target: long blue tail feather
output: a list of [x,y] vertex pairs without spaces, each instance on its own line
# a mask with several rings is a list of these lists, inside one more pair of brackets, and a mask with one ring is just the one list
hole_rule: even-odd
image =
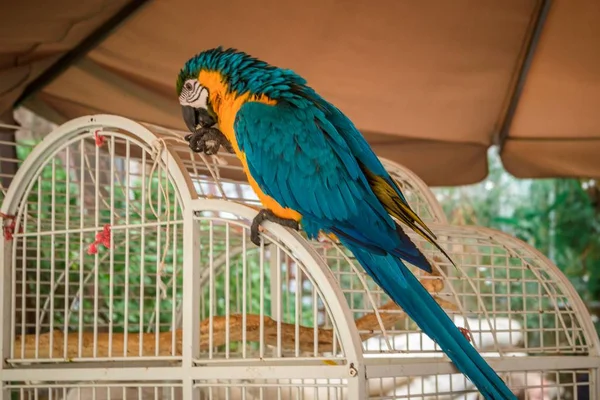
[[339,237],[340,241],[351,251],[366,271],[391,298],[397,304],[414,320],[425,333],[435,341],[448,356],[459,370],[470,379],[487,400],[516,400],[516,396],[464,336],[444,311],[401,260],[391,255],[374,254],[344,237]]
[[398,224],[397,223],[395,232],[399,240],[397,245],[387,251],[382,248],[381,244],[369,239],[358,230],[347,226],[338,226],[330,228],[331,232],[339,237],[343,237],[348,240],[366,249],[370,250],[373,255],[385,255],[390,253],[400,258],[429,273],[433,272],[429,262]]

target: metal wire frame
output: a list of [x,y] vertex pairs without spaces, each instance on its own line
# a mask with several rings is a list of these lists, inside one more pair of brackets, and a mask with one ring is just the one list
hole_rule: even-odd
[[[170,315],[180,315],[168,322],[172,332],[179,317],[185,332],[192,332],[181,339],[182,356],[164,359],[182,361],[174,370],[158,366],[147,369],[98,369],[88,368],[59,374],[56,366],[46,371],[2,369],[3,379],[17,381],[27,374],[30,379],[47,380],[50,375],[56,380],[81,379],[182,379],[184,399],[201,395],[193,386],[199,387],[226,374],[259,385],[258,377],[273,379],[280,384],[292,378],[301,379],[308,389],[300,392],[305,396],[315,387],[314,382],[331,386],[347,385],[349,398],[362,398],[372,380],[391,376],[420,376],[452,373],[451,363],[439,360],[433,369],[430,361],[416,362],[415,356],[440,357],[439,351],[405,319],[390,327],[384,326],[381,308],[388,300],[345,251],[334,243],[308,242],[280,227],[271,227],[266,239],[276,245],[244,252],[243,244],[247,239],[248,222],[256,211],[234,204],[231,199],[253,206],[256,202],[236,185],[221,178],[229,166],[235,171],[233,163],[224,166],[221,161],[178,151],[186,146],[176,141],[167,149],[153,152],[158,136],[130,121],[113,117],[95,117],[93,121],[84,119],[62,128],[46,141],[46,149],[36,151],[27,171],[19,171],[21,182],[30,182],[30,189],[40,182],[35,174],[48,159],[48,154],[78,135],[91,135],[97,127],[109,138],[124,135],[121,140],[137,139],[145,150],[161,159],[157,169],[168,173],[169,185],[177,195],[181,218],[160,222],[188,224],[175,241],[193,250],[186,252],[182,277],[183,303],[170,305]],[[455,271],[432,249],[415,239],[437,265],[445,286],[439,296],[454,304],[447,308],[450,314],[467,321],[477,348],[481,347],[497,370],[508,373],[528,364],[531,371],[555,367],[589,369],[591,383],[596,384],[598,371],[597,342],[580,300],[562,274],[534,250],[511,238],[493,231],[472,228],[466,229],[433,224],[434,229],[460,267]],[[298,300],[286,311],[284,301],[271,303],[267,308],[266,295],[276,293],[275,300],[285,298],[285,293],[300,293],[300,304],[306,297],[310,308],[299,313],[311,317],[313,336],[316,328],[332,328],[339,346],[328,351],[313,345],[312,352],[285,351],[279,344],[282,331],[277,327],[274,346],[268,347],[263,340],[227,352],[227,345],[202,348],[199,320],[214,310],[214,303],[206,309],[206,301],[214,300],[219,279],[231,283],[236,247],[242,246],[241,261],[258,260],[258,288],[265,289],[251,292],[264,307],[257,307],[262,315],[282,316],[274,319],[281,327],[287,317],[296,331],[300,328],[290,311],[298,312]],[[34,237],[38,235],[37,226],[55,237],[57,220],[70,228],[70,218],[60,219],[55,212],[54,221],[37,218]],[[22,204],[28,190],[13,187],[2,209],[7,212]],[[354,320],[372,312],[376,317],[369,339],[364,340]],[[542,305],[542,311],[515,308],[512,303],[490,302],[485,299],[519,299],[526,307],[529,301]],[[284,276],[302,269],[309,279],[305,292],[290,290],[305,280]],[[35,309],[40,322],[51,314],[54,296]],[[4,265],[0,273],[1,277],[13,276],[5,247],[11,244],[2,241]],[[531,320],[550,319],[552,326],[544,332]],[[101,224],[92,219],[80,218],[77,222],[91,223],[90,233],[96,232]],[[105,204],[99,193],[89,209],[95,211]],[[3,300],[0,317],[6,322],[11,310]],[[82,179],[79,185],[87,190],[99,188],[98,179],[89,185]],[[120,220],[108,196],[109,219]],[[270,372],[267,359],[283,368],[277,373]],[[231,201],[213,200],[191,201],[196,197],[220,197]],[[82,279],[98,275],[96,263]],[[3,330],[3,355],[11,344]],[[225,301],[230,307],[225,317],[242,308]],[[424,282],[438,283],[439,276],[423,277]],[[225,245],[220,257],[214,245],[217,241]],[[84,163],[75,174],[95,169]],[[77,360],[110,361],[113,356]],[[159,319],[155,315],[144,323],[150,327]],[[514,360],[511,354],[520,350],[526,355]],[[214,213],[199,217],[194,210]],[[402,314],[399,310],[386,310],[385,314]],[[213,246],[207,251],[202,247],[212,240]],[[501,330],[502,317],[510,321]],[[102,157],[98,155],[92,162],[101,164]],[[177,278],[164,283],[177,286]],[[259,324],[258,330],[265,333],[266,326]],[[535,318],[522,318],[523,314],[533,314]],[[50,162],[50,169],[58,167],[57,162]],[[298,263],[298,250],[305,255]],[[163,300],[157,295],[152,301],[159,303]],[[279,273],[282,279],[268,279]],[[287,286],[272,284],[284,280]],[[503,335],[508,345],[501,347]],[[3,278],[4,287],[13,290]],[[150,356],[143,360],[162,359]],[[536,287],[532,293],[527,285]],[[125,223],[124,229],[134,229]],[[416,395],[402,398],[422,398]],[[186,164],[186,156],[193,160]]]
[[[313,400],[341,400],[349,398],[345,381],[340,379],[261,379],[246,381],[233,378],[195,380],[193,387],[198,399],[215,400],[290,400],[294,399]],[[163,382],[149,382],[114,381],[87,383],[67,381],[58,383],[42,382],[34,383],[14,382],[7,385],[6,390],[22,399],[45,399],[89,400],[106,398],[113,399],[182,399],[182,383],[177,381]],[[459,374],[442,374],[431,376],[371,378],[368,383],[369,398],[380,400],[420,399],[429,400],[445,400],[464,399],[473,400],[482,398],[473,388],[471,383]],[[597,390],[597,384],[590,381],[590,369],[536,370],[513,371],[503,376],[522,398],[542,400],[561,399],[579,399],[594,398]]]
[[[560,272],[548,268],[531,249],[524,248],[521,243],[499,232],[431,225],[449,249],[452,259],[460,260],[458,270],[449,269],[448,263],[431,249],[427,250],[431,259],[443,260],[438,265],[446,291],[436,289],[437,295],[442,298],[457,325],[469,328],[476,347],[482,352],[506,354],[516,351],[526,351],[528,355],[583,354],[596,353],[595,336],[586,334],[591,328],[585,318],[578,317],[580,311],[570,299],[574,294],[568,282],[555,279],[552,274]],[[358,318],[370,313],[377,313],[389,300],[340,247],[321,245],[328,265],[346,298],[354,317]],[[380,357],[382,352],[404,357],[442,356],[433,342],[405,318],[397,318],[401,323],[388,327],[378,324],[358,333],[374,335],[363,341],[363,351]],[[206,287],[222,281],[218,276],[231,267],[226,265],[236,254],[247,253],[236,246],[224,246],[232,252],[216,255],[208,270],[204,270],[200,282]],[[211,228],[209,235],[213,245],[224,240],[221,233]],[[426,285],[430,282],[438,286],[441,282],[440,276],[422,276]],[[323,317],[319,326],[326,328],[329,320]],[[286,268],[270,272],[273,277],[278,273],[286,273]],[[384,312],[402,314],[401,309]],[[415,236],[414,240],[422,246],[421,239]]]
[[[520,398],[542,400],[595,398],[598,389],[595,383],[589,381],[591,371],[587,369],[575,369],[566,368],[554,370],[547,369],[541,370],[518,370],[500,374]],[[369,383],[370,399],[438,399],[442,400],[465,399],[484,399],[462,374],[439,374],[427,376],[415,376],[408,378],[389,377],[376,379],[371,379]]]
[[[230,379],[224,379],[216,381],[199,381],[195,386],[209,399],[277,399],[284,400],[300,398],[307,400],[328,399],[348,399],[348,393],[343,380],[325,379],[296,379],[272,381],[262,380],[251,382],[243,382]],[[482,399],[471,383],[461,374],[442,374],[438,375],[405,377],[393,377],[370,379],[368,383],[369,399],[424,399],[429,400]],[[596,386],[588,381],[590,370],[578,370],[567,369],[548,371],[513,371],[503,376],[523,398],[546,400],[557,398],[582,398],[595,396]]]
[[21,399],[47,399],[84,400],[107,399],[139,400],[141,399],[148,400],[152,399],[156,400],[181,398],[181,382],[174,381],[170,382],[110,382],[98,383],[66,382],[58,384],[54,383],[42,382],[34,384],[30,383],[10,383],[6,388],[13,397],[17,397]]
[[[40,172],[50,169],[49,182],[44,182],[43,173],[38,175],[29,185],[28,194],[19,206],[13,250],[13,289],[21,288],[21,305],[13,303],[13,335],[17,314],[21,313],[20,334],[25,334],[28,327],[24,319],[27,308],[26,286],[35,285],[34,306],[36,318],[33,329],[37,338],[34,357],[39,358],[39,337],[41,328],[52,330],[59,314],[64,333],[75,328],[79,332],[77,358],[82,360],[85,340],[82,336],[88,322],[93,330],[93,359],[98,357],[98,344],[101,292],[106,292],[105,320],[108,332],[107,357],[112,357],[114,331],[122,330],[129,334],[131,318],[139,317],[140,353],[141,352],[145,299],[154,299],[156,313],[160,313],[159,298],[169,294],[174,305],[177,288],[164,286],[160,276],[170,245],[176,253],[182,224],[178,196],[169,196],[169,186],[172,194],[172,183],[166,183],[166,193],[155,193],[157,199],[152,199],[151,182],[169,180],[163,165],[147,173],[146,161],[150,159],[150,149],[140,142],[118,133],[103,137],[111,150],[118,144],[123,145],[128,156],[132,147],[142,149],[140,174],[131,174],[129,167],[122,178],[116,170],[117,161],[130,163],[129,156],[118,160],[114,151],[107,151],[102,157],[98,146],[88,145],[93,139],[91,132],[70,140],[48,157],[48,163],[40,168]],[[111,228],[111,244],[116,250],[94,255],[91,261],[85,251],[91,237],[107,222]],[[129,272],[134,258],[139,258],[142,274],[145,268],[154,275],[152,284],[145,285],[144,278],[136,283]],[[62,334],[63,344],[61,354],[54,354],[54,335],[50,334],[47,361],[67,358],[67,336]],[[145,265],[147,244],[153,244],[156,256],[155,265]],[[21,341],[20,351],[12,348],[10,359],[25,358],[25,341]],[[141,182],[141,199],[132,199],[130,194],[135,180]],[[93,292],[92,311],[87,313],[84,292],[87,288]],[[135,302],[132,284],[139,287],[139,311],[130,309],[131,303]],[[101,180],[103,157],[108,160],[110,179]],[[69,171],[60,182],[58,171],[59,160],[63,160]],[[112,319],[118,307],[124,312],[122,325],[114,324]],[[177,271],[176,258],[171,255],[173,274]],[[50,294],[43,304],[40,297],[42,291]],[[175,337],[173,331],[171,355],[175,354]],[[73,205],[71,191],[81,199]],[[133,351],[124,344],[122,351],[126,355]],[[57,189],[59,184],[63,184],[63,197]],[[160,331],[158,315],[154,331]],[[63,271],[55,269],[56,265],[64,265]],[[103,278],[107,280],[103,288],[99,281]],[[79,176],[78,185],[70,181]],[[89,152],[94,156],[94,163],[89,160]],[[92,192],[92,198],[86,200],[86,194]],[[159,338],[155,336],[157,354]],[[73,320],[77,320],[78,327],[73,326]],[[47,315],[51,316],[45,324],[44,319]],[[44,191],[44,183],[51,186]],[[115,289],[124,296],[119,298]],[[62,255],[63,259],[56,259],[56,255]],[[55,307],[55,303],[64,303],[59,307]],[[71,299],[69,291],[75,292]],[[88,176],[92,182],[85,182]]]
[[[411,238],[422,248],[429,259],[435,262],[436,270],[433,276],[413,270],[426,286],[430,285],[454,320],[470,330],[476,347],[483,351],[499,352],[524,350],[534,354],[598,354],[598,340],[582,302],[562,273],[535,250],[514,238],[497,231],[476,227],[456,227],[447,225],[429,224],[443,246],[458,266],[454,268],[435,248],[416,235],[410,234]],[[382,307],[390,300],[361,269],[358,273],[351,256],[336,246],[322,252],[339,283],[356,318]],[[374,327],[382,336],[379,346],[372,340],[363,344],[367,353],[395,352],[412,350],[420,352],[436,351],[425,336],[411,339],[411,333],[417,334],[421,331],[406,319],[401,324],[385,329]],[[395,339],[393,349],[388,347],[385,338],[402,333],[403,340]],[[410,340],[416,340],[417,345],[411,344]],[[365,291],[370,292],[370,296],[364,296]]]
[[[254,300],[258,302],[257,308],[259,340],[256,348],[248,350],[245,341],[248,330],[241,328],[242,346],[236,351],[245,360],[258,361],[270,358],[321,359],[330,364],[344,361],[346,357],[353,360],[361,359],[357,349],[358,337],[352,330],[353,321],[330,271],[306,241],[297,233],[283,229],[275,235],[264,232],[265,241],[256,252],[259,276],[255,291],[248,283],[248,258],[241,258],[241,297],[232,298],[230,289],[233,283],[231,257],[226,254],[230,248],[231,238],[241,233],[241,254],[247,254],[247,248],[252,246],[249,240],[249,225],[257,211],[240,204],[213,199],[199,199],[192,202],[196,224],[192,237],[196,240],[193,265],[198,265],[204,253],[208,253],[208,262],[202,263],[207,269],[208,281],[201,279],[202,269],[192,268],[197,277],[190,282],[205,283],[204,287],[197,286],[191,291],[201,300],[208,300],[208,310],[192,310],[192,315],[208,316],[210,333],[217,291],[221,291],[225,306],[225,338],[229,338],[232,309],[240,309],[242,326],[246,323],[248,303]],[[220,282],[226,284],[220,290],[216,289],[215,250],[224,238],[225,250],[223,278]],[[206,364],[219,353],[226,359],[233,358],[228,339],[220,351],[215,351],[208,345],[208,357],[197,357],[194,362]],[[319,348],[324,336],[318,325],[325,325],[332,328],[325,335],[329,345],[326,352]],[[302,287],[291,285],[286,273],[295,277],[294,282],[303,282]],[[224,234],[220,238],[215,228],[219,225],[224,226]],[[266,312],[274,322],[270,327],[265,326]],[[265,344],[267,335],[271,337],[268,355]],[[294,344],[284,351],[283,341]],[[203,302],[194,301],[191,305],[201,307]],[[183,313],[184,319],[188,312],[184,301]],[[266,224],[267,228],[276,229],[281,227]],[[313,325],[308,330],[302,323]],[[289,341],[289,332],[293,330],[293,337]],[[213,340],[213,335],[208,335],[209,343]],[[313,342],[308,349],[306,340]],[[320,311],[325,314],[320,321]],[[243,229],[235,233],[235,227]],[[208,242],[203,242],[201,238],[208,238]],[[193,354],[200,354],[197,348]],[[200,222],[208,220],[208,225]],[[303,274],[309,282],[302,279]]]

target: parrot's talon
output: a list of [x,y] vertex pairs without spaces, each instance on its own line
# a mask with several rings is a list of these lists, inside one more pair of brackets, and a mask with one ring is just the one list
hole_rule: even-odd
[[233,147],[222,132],[215,128],[205,128],[203,127],[190,134],[185,136],[185,140],[189,142],[189,146],[193,152],[202,152],[208,155],[213,155],[218,153],[220,146],[222,146],[230,153],[234,153]]
[[297,231],[300,227],[298,222],[294,220],[278,217],[270,210],[262,209],[253,220],[251,225],[250,234],[250,238],[253,244],[260,246],[261,242],[260,238],[261,224],[265,221],[269,221],[292,229]]

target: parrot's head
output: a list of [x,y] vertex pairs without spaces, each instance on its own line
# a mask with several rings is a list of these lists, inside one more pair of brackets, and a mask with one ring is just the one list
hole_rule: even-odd
[[212,127],[217,121],[217,117],[211,105],[208,88],[202,85],[199,80],[199,71],[190,68],[189,61],[180,73],[177,82],[177,90],[180,104],[182,108],[183,119],[186,125],[191,132],[195,132],[200,127]]
[[188,60],[178,75],[176,86],[177,92],[185,123],[190,131],[195,132],[199,126],[208,127],[218,122],[218,109],[224,98],[239,98],[243,96],[248,99],[264,96],[274,99],[282,98],[291,88],[303,85],[305,81],[291,70],[277,68],[238,50],[218,47],[200,53]]

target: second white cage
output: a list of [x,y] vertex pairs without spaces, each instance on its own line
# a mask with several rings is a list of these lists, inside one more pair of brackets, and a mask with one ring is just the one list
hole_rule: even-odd
[[[45,139],[26,160],[12,183],[1,211],[15,221],[6,221],[0,278],[4,285],[0,315],[2,322],[2,396],[64,398],[89,398],[326,399],[477,399],[478,393],[434,344],[389,299],[342,247],[327,240],[308,242],[301,234],[267,223],[263,246],[256,247],[249,241],[249,225],[259,206],[232,156],[207,157],[190,152],[179,134],[112,115],[79,118],[62,126]],[[417,273],[425,286],[461,327],[469,329],[474,345],[515,391],[526,398],[594,398],[598,390],[599,341],[580,298],[560,271],[535,250],[506,234],[482,228],[450,226],[430,191],[413,173],[384,160],[386,167],[406,192],[410,202],[436,234],[459,268],[451,267],[438,252],[415,235],[411,236],[435,265],[433,275]]]

